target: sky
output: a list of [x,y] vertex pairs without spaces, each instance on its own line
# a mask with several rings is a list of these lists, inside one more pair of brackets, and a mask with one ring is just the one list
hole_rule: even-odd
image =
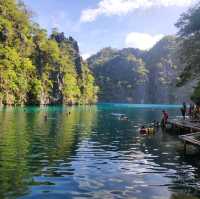
[[34,15],[33,20],[41,25],[40,26],[47,29],[50,35],[52,28],[58,28],[59,32],[64,32],[67,37],[71,36],[78,41],[81,53],[84,58],[86,58],[102,49],[102,48],[109,47],[120,49],[128,47],[138,48],[142,50],[148,50],[165,35],[172,35],[177,33],[177,29],[174,25],[177,21],[182,13],[186,11],[191,7],[195,5],[196,0],[56,0],[24,0],[25,4],[33,11]]

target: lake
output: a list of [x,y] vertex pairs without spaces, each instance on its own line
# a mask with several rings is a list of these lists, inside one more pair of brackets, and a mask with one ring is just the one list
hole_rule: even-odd
[[[155,105],[100,104],[96,106],[64,107],[53,107],[3,108],[0,109],[0,199],[66,199],[75,198],[118,199],[122,198],[129,199],[196,199],[200,197],[200,155],[197,149],[191,149],[186,156],[183,152],[183,144],[176,135],[158,130],[155,135],[143,136],[138,132],[138,128],[143,124],[147,125],[154,120],[160,120],[161,116],[161,112],[164,108],[169,112],[171,117],[179,115],[179,106]],[[121,121],[115,114],[125,114],[129,117],[129,121]],[[47,114],[48,118],[45,122],[44,116]]]

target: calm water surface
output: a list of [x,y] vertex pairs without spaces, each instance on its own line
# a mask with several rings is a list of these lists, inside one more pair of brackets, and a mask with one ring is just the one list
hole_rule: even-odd
[[[70,108],[64,107],[28,108],[0,108],[0,199],[56,199],[85,198],[110,199],[114,198],[118,199],[122,198],[141,199],[193,199],[200,198],[200,153],[192,148],[187,155],[183,155],[183,144],[179,141],[177,137],[167,133],[159,131],[154,135],[148,136],[143,136],[138,133],[139,126],[161,118],[161,109],[167,109],[171,116],[178,116],[179,108],[175,106],[133,105],[102,104],[102,105],[87,107],[74,107]],[[125,114],[129,117],[130,121],[121,121],[111,113],[121,113]],[[43,120],[46,113],[48,116],[48,121]],[[70,111],[70,115],[65,114]]]

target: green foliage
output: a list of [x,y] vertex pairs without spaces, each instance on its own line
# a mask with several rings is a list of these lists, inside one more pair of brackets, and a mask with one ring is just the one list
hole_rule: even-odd
[[197,86],[196,86],[192,95],[191,98],[197,105],[200,105],[200,81]]
[[145,82],[147,79],[149,71],[146,67],[145,64],[142,59],[139,59],[137,62],[137,67],[136,71],[137,69],[138,79],[139,79],[138,82],[142,83],[146,83]]
[[89,65],[85,64],[83,66],[82,80],[81,91],[83,96],[82,103],[90,104],[91,103],[94,101],[97,101],[97,98],[96,94],[98,90],[98,89],[99,88],[94,86],[95,82],[95,80],[88,68],[88,66]]
[[182,85],[192,78],[197,77],[200,72],[200,60],[199,56],[200,48],[200,33],[199,35],[200,28],[200,20],[199,22],[200,14],[200,4],[197,4],[197,5],[183,14],[182,15],[176,25],[179,29],[179,37],[181,41],[179,51],[179,57],[181,62],[184,66],[184,71],[182,72],[180,82],[178,82],[178,85]]
[[146,80],[146,75],[148,72],[144,63],[140,58],[136,57],[133,53],[129,52],[124,52],[127,50],[119,51],[113,50],[109,48],[105,48],[100,52],[88,59],[88,62],[94,74],[96,83],[99,87],[100,91],[99,92],[99,100],[105,102],[120,102],[128,100],[128,98],[135,98],[134,88],[139,84],[145,84]]
[[26,93],[31,75],[32,71],[34,70],[34,66],[32,64],[31,60],[27,59],[29,58],[24,58],[20,57],[19,53],[16,52],[16,49],[8,47],[4,47],[0,44],[0,58],[1,56],[0,63],[0,91],[3,97],[5,105],[6,104],[22,104],[26,102]]
[[10,105],[19,104],[42,104],[83,103],[92,103],[96,102],[96,88],[94,84],[94,80],[86,64],[82,60],[79,54],[79,50],[77,42],[71,37],[68,40],[63,33],[60,33],[54,28],[52,34],[49,39],[46,30],[40,28],[38,24],[33,23],[31,20],[31,13],[22,2],[17,3],[15,0],[2,0],[0,3],[0,104]]
[[153,48],[148,51],[142,51],[130,48],[119,50],[118,51],[110,48],[103,49],[98,53],[88,59],[88,63],[94,74],[96,83],[99,87],[99,100],[105,102],[124,102],[139,103],[143,102],[150,103],[169,103],[170,99],[169,99],[170,94],[175,97],[176,93],[171,91],[176,89],[175,82],[182,68],[176,59],[177,41],[176,37],[172,36],[166,36],[156,44]]
[[[198,2],[198,4],[189,10],[185,13],[183,13],[176,25],[179,29],[179,38],[181,41],[179,49],[179,57],[181,62],[184,66],[184,69],[180,76],[180,78],[177,85],[181,86],[185,84],[190,80],[194,79],[198,79],[200,72],[200,57],[199,55],[200,49],[200,5]],[[200,102],[199,88],[199,84],[192,95],[192,99],[196,102]]]

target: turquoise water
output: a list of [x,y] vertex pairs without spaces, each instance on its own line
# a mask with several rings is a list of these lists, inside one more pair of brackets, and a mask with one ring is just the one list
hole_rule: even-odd
[[[184,156],[183,149],[183,145],[177,137],[171,134],[158,130],[155,135],[143,136],[138,133],[138,128],[143,124],[147,125],[154,120],[160,120],[162,110],[166,109],[172,118],[179,114],[179,106],[163,105],[137,105],[115,104],[101,104],[96,106],[78,107],[49,107],[39,108],[35,107],[23,108],[4,108],[0,109],[0,199],[45,199],[92,198],[107,199],[114,198],[118,199],[122,198],[139,199],[195,199],[200,197],[200,163],[199,152],[192,148],[188,154]],[[129,121],[123,121],[118,119],[115,115],[116,114],[125,114],[129,117]],[[46,114],[48,118],[46,122],[44,118]]]

